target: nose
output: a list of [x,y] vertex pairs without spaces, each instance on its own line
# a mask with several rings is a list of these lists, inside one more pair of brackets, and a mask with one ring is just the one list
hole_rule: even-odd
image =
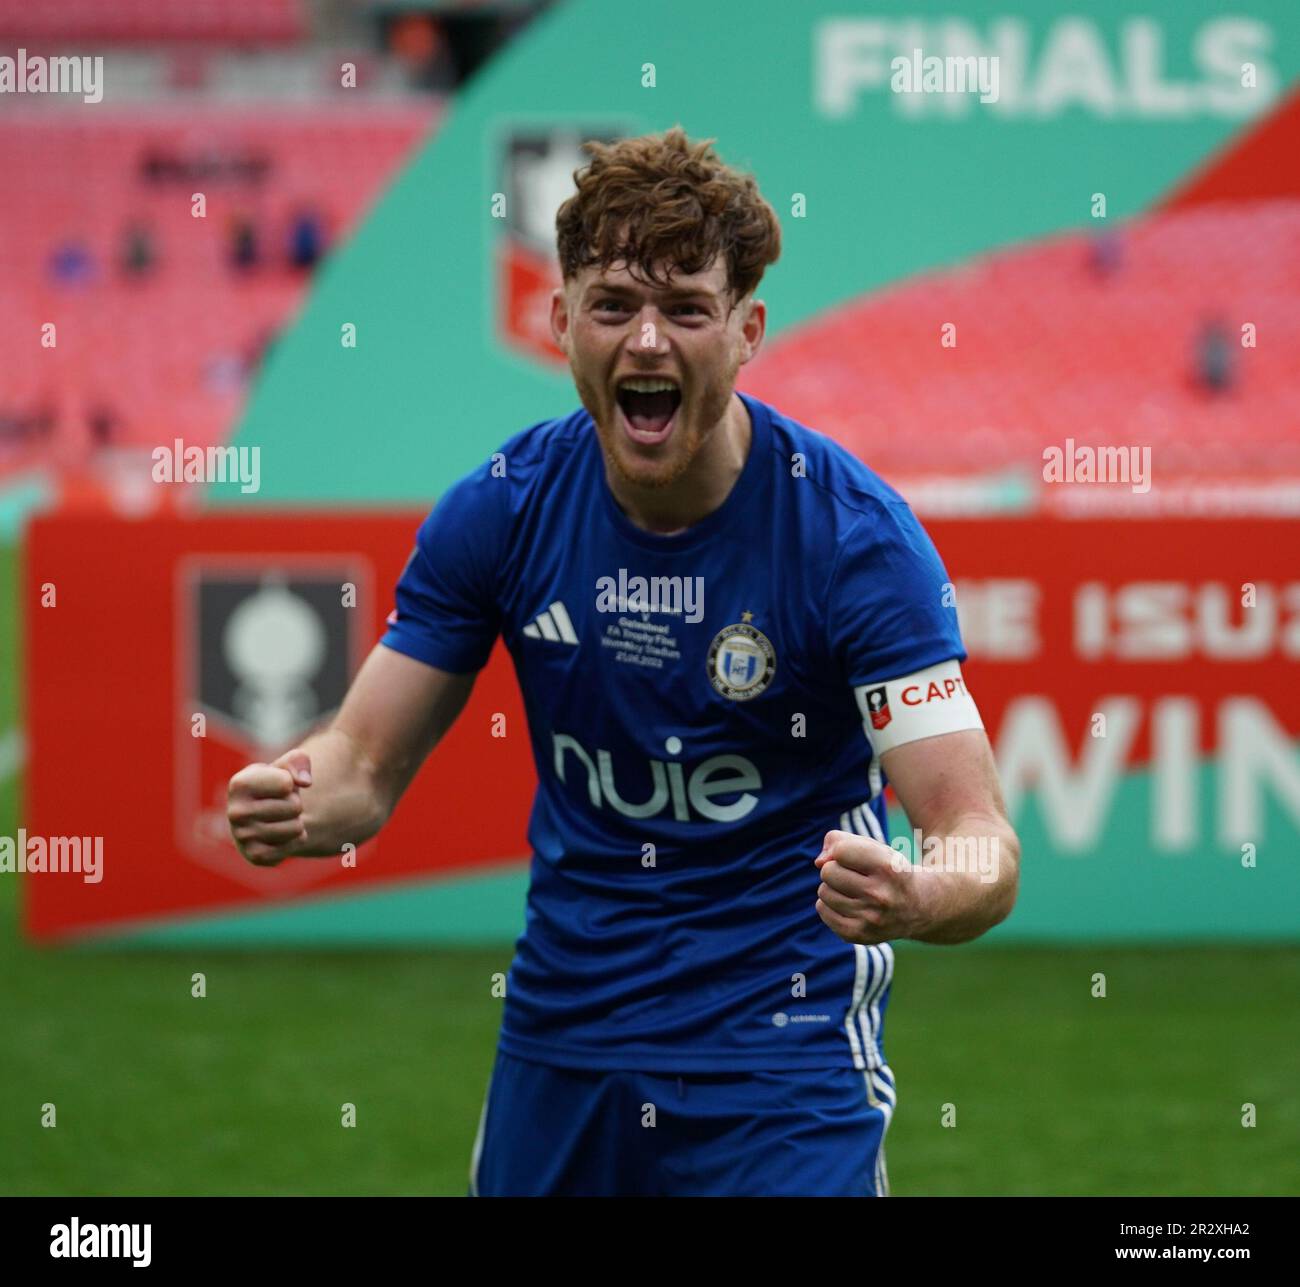
[[647,303],[633,318],[627,339],[627,351],[629,356],[648,357],[665,357],[670,351],[662,316],[655,304]]

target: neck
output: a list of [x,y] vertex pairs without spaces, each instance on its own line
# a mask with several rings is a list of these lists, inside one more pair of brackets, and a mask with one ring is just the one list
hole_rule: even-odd
[[753,431],[748,411],[741,399],[733,392],[726,412],[684,474],[667,487],[651,488],[630,483],[616,474],[606,464],[606,478],[611,491],[622,510],[636,526],[658,535],[674,535],[699,522],[720,507],[730,494],[744,467],[752,444]]

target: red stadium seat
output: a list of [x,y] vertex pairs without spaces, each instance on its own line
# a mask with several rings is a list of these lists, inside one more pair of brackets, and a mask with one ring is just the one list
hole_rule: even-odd
[[186,41],[241,43],[285,43],[302,39],[308,28],[305,0],[39,0],[0,0],[0,38],[33,43],[69,40],[126,43]]

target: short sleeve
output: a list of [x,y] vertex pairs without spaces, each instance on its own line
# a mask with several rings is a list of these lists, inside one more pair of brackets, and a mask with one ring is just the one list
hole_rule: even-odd
[[966,660],[951,583],[932,541],[904,501],[890,501],[864,517],[847,533],[830,582],[828,612],[831,651],[848,683],[853,686],[907,674],[949,659]]
[[497,592],[501,553],[505,547],[506,481],[479,470],[456,483],[438,502],[417,531],[416,545],[396,585],[396,604],[380,642],[391,649],[452,673],[471,673],[485,666],[500,630],[501,618]]

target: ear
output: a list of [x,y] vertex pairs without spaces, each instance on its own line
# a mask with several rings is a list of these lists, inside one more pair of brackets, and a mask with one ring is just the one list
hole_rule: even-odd
[[757,354],[765,337],[766,323],[766,304],[760,299],[750,297],[739,305],[744,309],[741,324],[741,364],[747,363]]
[[552,291],[549,319],[552,337],[557,346],[568,356],[570,352],[570,316],[568,308],[568,301],[565,287],[561,286]]

